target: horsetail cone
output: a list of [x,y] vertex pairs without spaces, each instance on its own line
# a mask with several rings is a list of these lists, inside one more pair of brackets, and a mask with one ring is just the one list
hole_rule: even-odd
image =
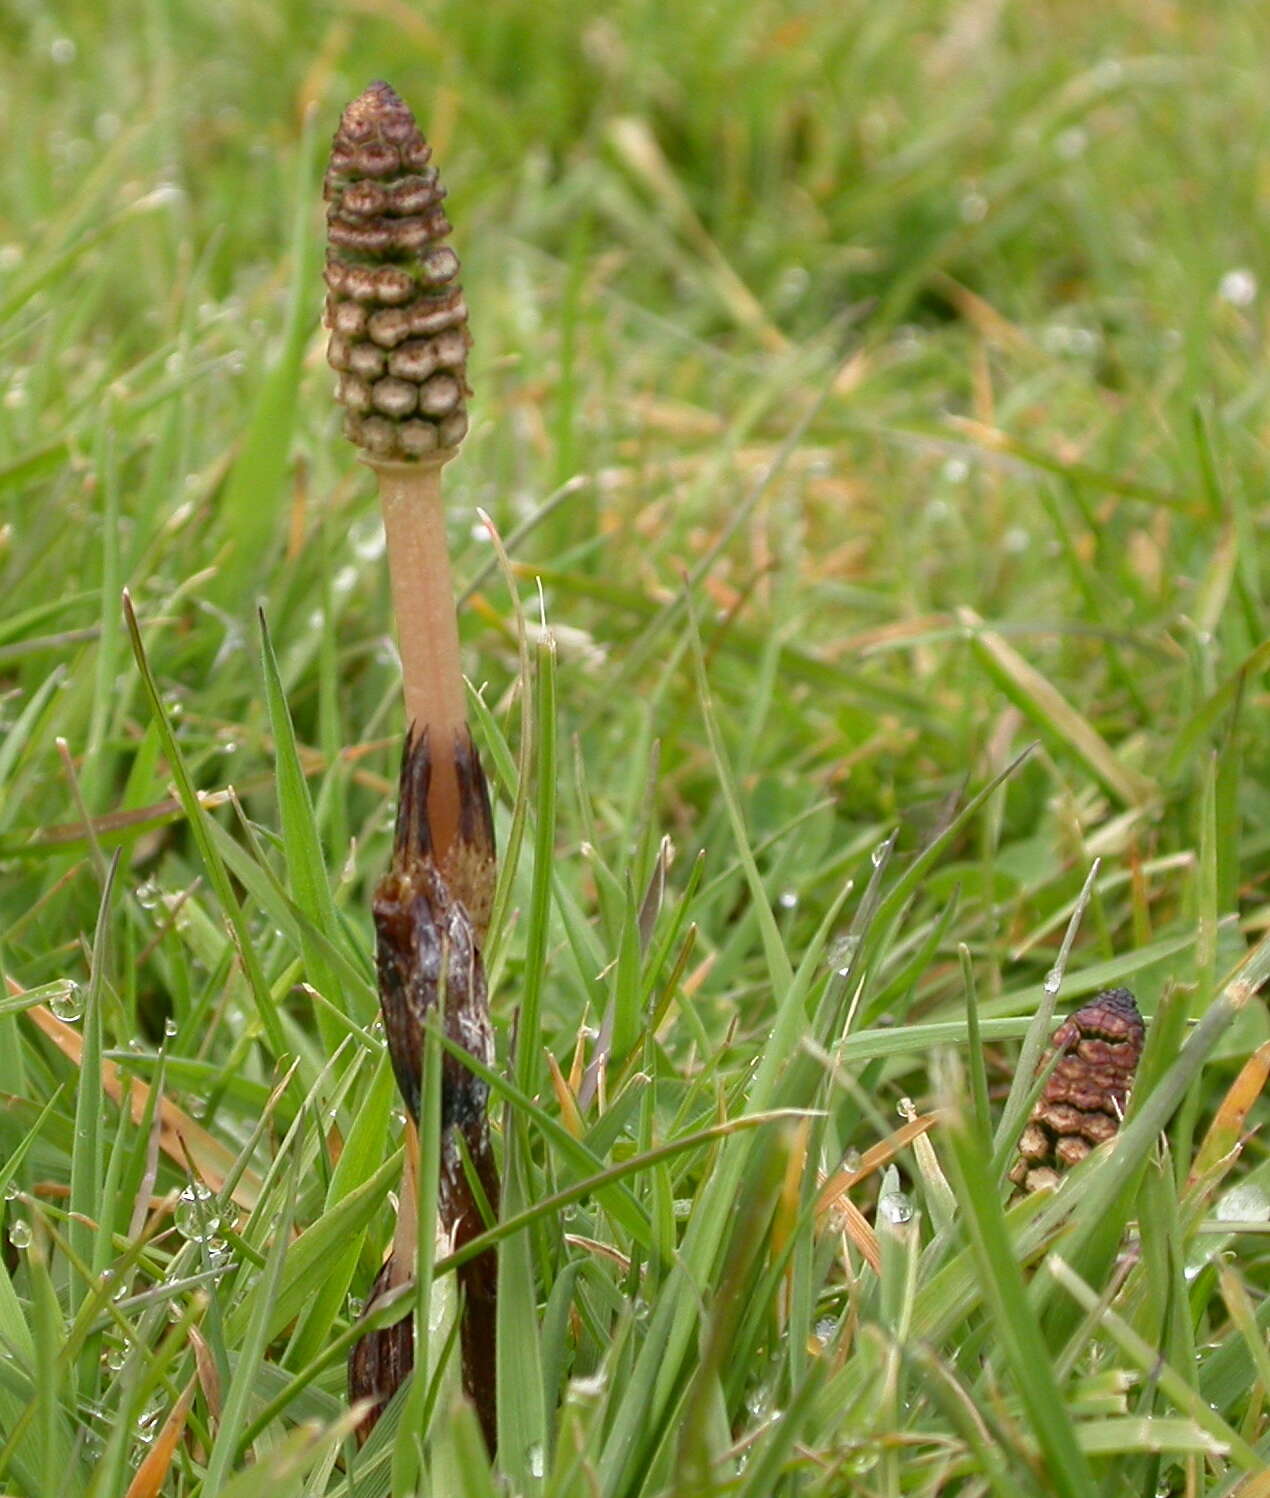
[[324,184],[328,227],[325,322],[330,331],[328,359],[338,376],[337,398],[345,409],[344,433],[377,463],[442,463],[452,456],[467,431],[465,364],[470,341],[464,297],[457,280],[460,260],[445,240],[451,229],[442,206],[445,192],[430,161],[431,151],[406,104],[386,82],[374,82],[345,109],[335,136]]
[[337,397],[344,407],[345,433],[360,446],[378,481],[401,658],[407,727],[430,736],[434,757],[429,813],[435,843],[441,858],[459,833],[461,787],[451,748],[466,731],[466,705],[441,486],[442,465],[453,456],[467,429],[465,364],[470,340],[457,256],[445,241],[450,229],[429,147],[407,106],[387,83],[375,82],[345,109],[336,132],[324,185],[328,223],[326,324],[330,330],[328,358],[338,375]]
[[1057,1052],[1058,1058],[1019,1141],[1018,1155],[1008,1176],[1012,1183],[1026,1193],[1057,1185],[1061,1175],[1118,1132],[1144,1046],[1145,1026],[1132,993],[1123,987],[1101,991],[1092,1001],[1070,1015],[1055,1033],[1039,1068],[1043,1070]]

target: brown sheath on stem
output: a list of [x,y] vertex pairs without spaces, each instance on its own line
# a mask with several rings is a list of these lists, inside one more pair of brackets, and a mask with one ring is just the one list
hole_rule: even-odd
[[[429,821],[431,762],[428,734],[408,735],[401,769],[393,859],[374,896],[379,992],[389,1052],[398,1084],[415,1126],[421,1107],[423,1026],[436,1015],[447,1038],[489,1067],[494,1053],[481,948],[488,919],[494,872],[493,825],[486,783],[466,729],[451,750],[461,789],[457,834],[443,863],[438,860]],[[488,1085],[448,1051],[442,1059],[440,1113],[442,1131],[437,1226],[446,1253],[464,1245],[483,1232],[499,1209],[499,1182],[487,1117]],[[496,1255],[491,1251],[472,1259],[457,1271],[462,1302],[460,1335],[464,1387],[475,1406],[491,1451],[496,1437],[495,1366]],[[413,1360],[413,1335],[408,1318],[359,1341],[350,1363],[350,1394],[377,1401],[361,1432],[363,1439]],[[414,1208],[404,1195],[395,1250],[377,1280],[371,1299],[406,1280],[412,1270]]]
[[1131,991],[1123,988],[1105,990],[1067,1018],[1056,1032],[1041,1065],[1042,1071],[1057,1052],[1059,1057],[1019,1141],[1019,1155],[1008,1178],[1027,1193],[1058,1184],[1061,1174],[1117,1133],[1144,1045],[1145,1027]]

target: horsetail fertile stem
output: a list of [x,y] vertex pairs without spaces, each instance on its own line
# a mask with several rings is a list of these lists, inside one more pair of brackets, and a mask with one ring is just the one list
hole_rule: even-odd
[[328,358],[338,375],[337,398],[344,407],[344,430],[376,472],[383,509],[394,607],[399,637],[407,726],[429,737],[434,761],[429,820],[442,862],[457,832],[460,809],[451,748],[467,720],[441,493],[441,471],[467,432],[465,364],[470,340],[457,256],[444,240],[450,229],[431,152],[408,107],[388,84],[376,81],[345,109],[335,136],[324,186],[328,223],[326,324],[330,331]]
[[[345,431],[377,474],[401,653],[407,724],[392,861],[374,895],[380,1001],[389,1053],[408,1112],[406,1172],[394,1245],[372,1288],[371,1303],[415,1274],[423,1025],[438,1017],[449,1037],[488,1066],[494,1059],[482,956],[495,876],[493,826],[486,784],[468,729],[441,490],[441,470],[466,433],[467,318],[454,251],[442,242],[450,230],[429,149],[407,106],[387,84],[373,83],[342,115],[325,181],[328,227],[326,323]],[[441,1134],[436,1210],[438,1239],[452,1250],[480,1235],[499,1203],[499,1181],[486,1113],[487,1087],[449,1055],[439,1081]],[[492,1451],[495,1437],[495,1257],[486,1252],[460,1270],[462,1377]],[[414,1325],[409,1317],[361,1337],[349,1361],[350,1395],[372,1402],[359,1433],[363,1439],[414,1364]]]

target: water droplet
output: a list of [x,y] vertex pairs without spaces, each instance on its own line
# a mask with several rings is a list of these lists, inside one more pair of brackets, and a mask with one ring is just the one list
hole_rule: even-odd
[[831,948],[829,961],[838,977],[847,977],[860,946],[860,936],[853,933],[848,933],[837,940]]
[[119,1372],[124,1366],[126,1359],[126,1350],[122,1347],[111,1347],[106,1353],[106,1364],[108,1369],[113,1372]]
[[782,909],[790,910],[794,909],[798,906],[799,900],[798,893],[792,889],[786,889],[779,894],[778,902]]
[[32,1241],[33,1235],[30,1223],[23,1219],[15,1219],[9,1226],[9,1238],[12,1245],[19,1250],[27,1248]]
[[347,1314],[351,1320],[357,1320],[363,1315],[365,1308],[365,1302],[362,1297],[349,1295],[347,1301]]
[[136,896],[138,903],[143,909],[150,910],[154,909],[161,903],[162,893],[156,881],[152,879],[148,879],[136,888]]
[[14,1200],[18,1197],[20,1189],[16,1181],[10,1180],[4,1184],[3,1194],[5,1201],[10,1201]]
[[853,1147],[847,1149],[842,1158],[841,1169],[853,1174],[859,1171],[862,1162],[860,1151]]
[[836,1334],[838,1326],[837,1319],[831,1315],[817,1319],[814,1329],[814,1334],[822,1345],[828,1344]]
[[156,1402],[144,1409],[138,1417],[136,1425],[136,1438],[142,1445],[150,1445],[153,1441],[158,1432],[164,1407],[161,1402]]
[[213,1193],[200,1182],[194,1182],[184,1187],[174,1213],[174,1223],[179,1233],[190,1241],[202,1241],[212,1237],[221,1224],[220,1212],[213,1204]]
[[1046,997],[1052,997],[1057,994],[1061,986],[1062,972],[1056,967],[1047,972],[1043,981],[1042,988]]
[[1221,278],[1218,294],[1220,299],[1233,306],[1241,308],[1249,306],[1256,298],[1258,290],[1257,278],[1249,268],[1237,267],[1226,272]]
[[861,1449],[846,1458],[842,1470],[852,1475],[864,1476],[871,1472],[876,1466],[879,1459],[878,1451],[871,1449]]
[[887,840],[879,844],[872,850],[871,859],[873,867],[880,868],[886,860],[891,850],[891,841]]
[[385,548],[385,534],[377,514],[372,518],[355,523],[350,532],[350,542],[354,554],[364,561],[372,562],[377,560],[383,555]]
[[916,1116],[917,1110],[911,1098],[904,1096],[899,1099],[896,1106],[897,1115],[906,1121],[910,1121]]
[[912,1203],[903,1192],[889,1191],[880,1196],[878,1202],[878,1216],[893,1225],[901,1225],[910,1221],[914,1214]]
[[541,1443],[534,1443],[527,1450],[527,1462],[531,1475],[537,1478],[544,1476],[545,1470],[545,1452]]
[[168,1038],[172,1038],[177,1034],[178,1026],[176,1019],[172,1016],[168,1016],[165,1020],[164,1025],[164,1035]]
[[49,1007],[55,1017],[66,1023],[74,1023],[82,1017],[84,1006],[82,992],[78,983],[67,978],[55,986],[49,996]]
[[749,1392],[746,1397],[746,1407],[751,1416],[759,1420],[765,1418],[771,1410],[773,1392],[771,1386],[764,1384],[756,1387]]
[[75,41],[71,38],[62,36],[53,39],[49,45],[49,56],[53,63],[59,66],[66,66],[74,62],[77,55],[77,47]]
[[208,1265],[212,1268],[217,1268],[227,1264],[231,1261],[229,1246],[224,1238],[216,1237],[210,1237],[207,1241],[205,1247]]
[[[941,476],[945,482],[952,484],[961,484],[968,478],[970,471],[970,464],[964,457],[954,456],[948,458],[941,467]],[[944,512],[948,513],[949,508],[944,501]]]
[[678,1198],[673,1201],[673,1214],[676,1220],[685,1220],[689,1218],[693,1209],[694,1203],[692,1198]]

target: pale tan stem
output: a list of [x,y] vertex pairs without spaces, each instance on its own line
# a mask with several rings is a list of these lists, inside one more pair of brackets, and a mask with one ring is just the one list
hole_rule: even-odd
[[417,1187],[419,1167],[419,1139],[417,1129],[412,1119],[407,1116],[404,1127],[404,1142],[405,1155],[396,1227],[385,1290],[412,1279],[415,1269],[418,1218]]
[[401,660],[407,724],[428,732],[432,763],[428,810],[434,854],[443,864],[458,829],[458,788],[453,759],[454,735],[466,725],[466,703],[440,481],[442,461],[411,463],[372,463],[378,478]]

